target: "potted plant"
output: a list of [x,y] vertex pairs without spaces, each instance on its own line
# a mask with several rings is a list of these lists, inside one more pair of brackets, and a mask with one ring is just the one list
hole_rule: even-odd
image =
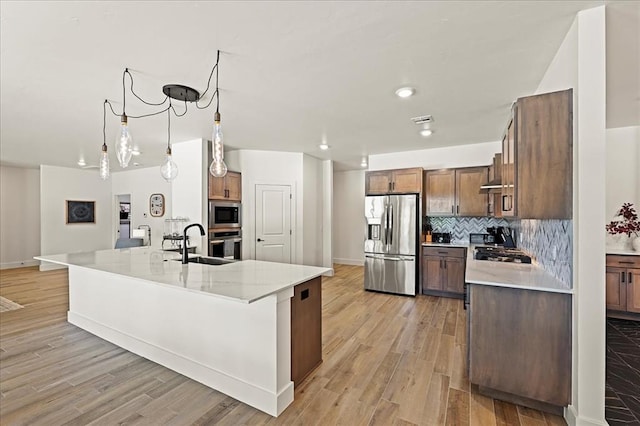
[[[607,232],[611,235],[618,236],[622,236],[626,235],[627,238],[621,241],[625,246],[625,248],[629,248],[632,246],[635,251],[640,251],[640,238],[638,238],[640,231],[640,222],[638,219],[638,215],[632,203],[624,203],[618,211],[613,221],[606,225]],[[632,240],[632,236],[635,236],[634,240]],[[614,220],[620,218],[620,220]]]

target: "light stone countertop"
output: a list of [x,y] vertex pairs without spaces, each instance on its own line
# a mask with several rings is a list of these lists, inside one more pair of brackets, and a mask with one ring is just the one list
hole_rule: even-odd
[[250,260],[241,261],[215,266],[195,263],[181,264],[179,254],[146,247],[138,247],[127,249],[103,250],[91,252],[36,256],[35,259],[67,266],[78,266],[148,281],[182,290],[198,292],[204,295],[219,297],[245,303],[251,303],[270,295],[325,274],[334,272],[330,268]]
[[633,250],[616,248],[612,248],[606,247],[606,254],[619,255],[627,255],[640,256],[640,252],[635,251]]

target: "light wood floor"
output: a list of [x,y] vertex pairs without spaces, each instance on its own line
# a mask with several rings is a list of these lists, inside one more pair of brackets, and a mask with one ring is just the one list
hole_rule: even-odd
[[0,295],[23,305],[23,309],[0,314],[0,424],[5,425],[111,424],[186,425],[194,424],[245,425],[279,424],[302,425],[414,425],[565,425],[562,418],[484,397],[471,388],[465,371],[466,343],[465,313],[460,300],[422,296],[414,298],[363,292],[363,267],[336,265],[336,276],[323,282],[323,364],[295,390],[295,400],[279,418],[274,418],[145,359],[130,353],[67,323],[68,291],[66,271],[39,272],[34,267],[0,271]]

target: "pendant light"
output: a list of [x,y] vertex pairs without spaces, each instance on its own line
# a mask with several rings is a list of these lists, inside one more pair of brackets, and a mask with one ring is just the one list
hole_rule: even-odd
[[126,113],[126,100],[125,77],[128,72],[128,67],[123,74],[122,84],[123,86],[123,112],[121,116],[121,125],[117,134],[116,143],[115,141],[116,156],[121,167],[123,168],[127,168],[132,156],[133,141],[128,127],[128,119]]
[[210,173],[215,177],[224,177],[227,172],[227,167],[224,161],[224,154],[223,135],[220,120],[221,117],[219,111],[219,98],[218,73],[219,69],[217,65],[219,61],[219,56],[220,52],[218,49],[216,65],[216,90],[214,94],[217,102],[216,109],[214,116],[214,127],[212,137],[212,162],[209,168]]
[[176,163],[172,160],[172,154],[170,140],[170,125],[171,107],[171,103],[167,110],[168,114],[168,140],[166,152],[166,156],[164,161],[160,168],[161,176],[168,182],[170,182],[176,178],[178,174],[178,167]]
[[108,179],[110,175],[109,164],[109,158],[107,150],[106,139],[106,108],[107,100],[104,101],[103,108],[103,142],[102,149],[99,162],[99,173],[100,177],[104,180]]

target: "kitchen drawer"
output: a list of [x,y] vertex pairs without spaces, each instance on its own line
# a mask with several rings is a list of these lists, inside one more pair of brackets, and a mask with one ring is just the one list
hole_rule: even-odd
[[610,267],[633,268],[640,268],[640,256],[632,255],[606,255],[606,266]]
[[423,256],[440,256],[465,258],[465,247],[440,247],[442,246],[434,247],[423,247]]

